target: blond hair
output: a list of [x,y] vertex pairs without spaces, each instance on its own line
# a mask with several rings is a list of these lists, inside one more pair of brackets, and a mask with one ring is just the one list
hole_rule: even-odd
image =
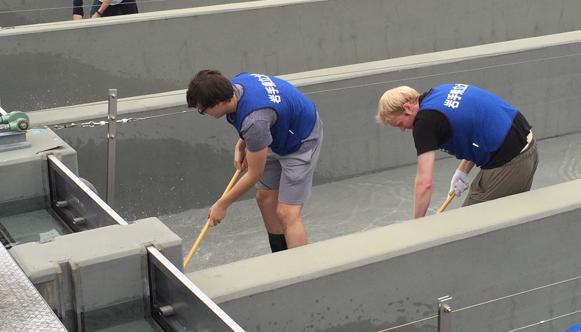
[[406,86],[400,86],[386,91],[379,100],[376,121],[385,125],[388,125],[388,117],[392,115],[399,115],[404,112],[403,105],[408,102],[418,102],[420,94],[413,88]]

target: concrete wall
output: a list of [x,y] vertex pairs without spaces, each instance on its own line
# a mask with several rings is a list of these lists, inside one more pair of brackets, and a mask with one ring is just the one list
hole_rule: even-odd
[[[70,20],[72,16],[72,0],[51,0],[50,2],[45,0],[2,0],[0,3],[0,27],[4,27],[62,21]],[[250,0],[238,0],[234,1],[226,0],[167,0],[157,1],[145,0],[136,0],[140,13],[183,8],[189,8],[235,2],[244,2]],[[88,17],[93,0],[84,0],[85,19]]]
[[0,97],[6,109],[28,111],[105,100],[107,88],[118,88],[122,97],[161,92],[184,88],[195,71],[208,67],[222,69],[227,75],[242,71],[256,71],[277,75],[404,56],[580,29],[581,22],[576,16],[581,10],[581,2],[574,0],[515,0],[509,1],[487,0],[446,0],[442,1],[414,0],[268,0],[150,13],[81,22],[67,22],[17,27],[0,31],[0,76],[3,80],[0,86]]
[[[437,298],[447,295],[452,296],[452,331],[507,331],[545,320],[546,322],[530,330],[561,331],[581,319],[580,313],[552,321],[548,319],[579,310],[581,263],[577,254],[581,249],[581,200],[578,194],[581,189],[581,180],[577,180],[428,217],[316,243],[289,251],[263,256],[188,274],[189,278],[218,303],[235,320],[249,331],[376,331],[437,315]],[[437,320],[433,318],[420,323],[394,330],[412,332],[437,331]],[[573,278],[578,279],[486,304],[482,302]]]
[[[53,0],[49,1],[35,0],[4,0],[0,2],[0,27],[4,28],[13,26],[31,24],[69,20],[72,18],[72,0]],[[85,0],[86,3],[93,0]]]
[[[378,125],[374,119],[378,98],[386,89],[402,84],[414,86],[421,90],[443,82],[458,81],[477,85],[491,90],[518,107],[532,123],[537,139],[581,131],[581,85],[581,31],[400,58],[282,76],[297,85],[314,101],[325,124],[325,139],[315,181],[319,183],[416,162],[411,135]],[[189,113],[180,113],[122,125],[119,129],[117,189],[115,209],[130,219],[206,206],[223,190],[232,172],[232,155],[235,133],[225,122],[199,116],[194,110]],[[106,127],[64,129],[56,132],[79,151],[80,172],[103,192],[106,161]],[[165,113],[187,112],[183,90],[169,93],[121,100],[119,104],[120,117],[137,117],[158,116]],[[33,124],[48,124],[71,121],[79,123],[106,114],[107,104],[92,104],[30,113]]]
[[51,130],[47,129],[34,129],[26,132],[26,141],[30,143],[30,147],[16,150],[0,152],[0,161],[2,165],[0,172],[0,216],[4,216],[46,208],[49,206],[48,198],[50,194],[48,179],[48,163],[46,157],[46,153],[52,153],[58,156],[65,165],[75,173],[78,173],[77,153]]
[[181,239],[160,222],[157,218],[148,218],[125,226],[117,225],[57,237],[54,241],[42,244],[30,243],[14,246],[9,252],[68,328],[74,323],[81,330],[93,330],[107,327],[107,325],[144,318],[145,279],[147,281],[146,245],[155,245],[173,263],[180,267],[182,261],[181,248]]

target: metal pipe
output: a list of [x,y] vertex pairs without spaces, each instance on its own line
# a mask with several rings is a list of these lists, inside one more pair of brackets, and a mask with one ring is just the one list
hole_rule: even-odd
[[451,319],[452,309],[450,303],[453,297],[449,296],[445,296],[438,299],[438,332],[452,332],[452,324]]
[[111,207],[114,200],[115,188],[115,177],[116,155],[116,147],[117,125],[116,121],[117,115],[117,89],[109,89],[108,108],[108,131],[107,136],[108,140],[107,169],[107,179],[106,202]]

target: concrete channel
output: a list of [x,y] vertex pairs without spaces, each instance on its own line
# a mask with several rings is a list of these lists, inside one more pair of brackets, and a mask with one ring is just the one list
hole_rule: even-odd
[[[108,88],[118,88],[121,98],[183,89],[195,71],[208,67],[217,68],[228,74],[244,71],[263,72],[273,75],[280,75],[419,54],[557,33],[581,29],[581,24],[576,15],[581,9],[581,2],[570,0],[548,1],[514,0],[507,2],[492,0],[448,0],[437,2],[425,0],[266,0],[154,12],[79,22],[72,21],[22,26],[0,30],[0,77],[12,77],[0,86],[0,95],[4,107],[13,111],[29,111],[105,100]],[[435,24],[434,17],[440,17],[455,24]]]
[[[533,125],[538,139],[581,131],[580,94],[581,31],[566,33],[492,44],[286,75],[282,76],[297,85],[314,101],[325,124],[325,142],[314,182],[320,184],[414,163],[415,157],[410,137],[384,128],[373,121],[378,98],[387,88],[402,84],[414,86],[421,90],[442,82],[457,81],[466,82],[489,89],[512,103],[526,115]],[[183,89],[173,92],[119,100],[119,110],[123,117],[145,118],[155,116],[149,120],[130,122],[119,129],[117,200],[113,205],[129,220],[155,215],[163,215],[209,205],[232,175],[232,148],[236,136],[227,124],[202,117],[186,109]],[[57,131],[59,135],[79,152],[79,173],[94,184],[101,193],[105,187],[106,127],[84,128],[77,127]],[[29,113],[34,124],[79,123],[107,114],[106,102]]]
[[[170,264],[180,265],[180,249],[186,253],[205,220],[207,210],[233,172],[231,160],[235,134],[226,123],[203,118],[185,107],[184,87],[195,70],[215,66],[229,74],[244,70],[277,74],[293,83],[314,101],[325,124],[325,139],[311,201],[306,205],[304,216],[311,245],[270,255],[260,215],[250,195],[233,205],[225,222],[210,231],[191,264],[185,280],[193,282],[247,331],[383,331],[416,332],[438,331],[438,299],[450,295],[452,331],[560,331],[580,321],[581,267],[577,253],[581,250],[581,111],[581,29],[576,15],[581,3],[567,0],[552,2],[517,0],[511,2],[446,0],[437,4],[425,1],[267,0],[156,12],[93,21],[48,23],[0,30],[0,76],[13,78],[0,86],[1,105],[10,111],[28,111],[35,131],[53,127],[60,138],[51,141],[55,150],[74,150],[78,158],[73,168],[103,195],[105,186],[106,126],[99,125],[107,113],[106,89],[120,89],[119,116],[131,120],[119,127],[116,193],[112,208],[133,223],[62,236],[43,244],[34,242],[15,246],[10,252],[53,310],[69,314],[69,320],[94,329],[108,328],[105,319],[123,311],[128,316],[147,316],[147,246],[153,245],[166,252]],[[521,110],[533,125],[541,160],[532,191],[465,208],[456,199],[445,214],[434,215],[435,208],[443,201],[456,160],[439,155],[429,217],[410,221],[415,155],[411,136],[374,123],[378,97],[388,88],[404,84],[424,90],[443,82],[467,82],[491,90]],[[41,175],[43,156],[34,155],[34,174]],[[434,27],[433,16],[460,22]],[[48,190],[44,179],[31,184],[37,193]],[[28,171],[8,162],[6,168],[16,173]],[[66,297],[54,290],[67,289]]]

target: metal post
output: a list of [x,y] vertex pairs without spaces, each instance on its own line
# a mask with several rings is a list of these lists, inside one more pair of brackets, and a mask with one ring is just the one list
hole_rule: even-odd
[[452,300],[452,297],[446,295],[445,297],[438,298],[438,332],[451,332],[452,330],[451,318],[452,310],[449,302]]
[[107,170],[107,179],[106,202],[111,207],[114,200],[115,180],[116,151],[117,122],[116,124],[117,110],[117,89],[109,89],[108,108],[108,131],[107,135],[108,141]]

